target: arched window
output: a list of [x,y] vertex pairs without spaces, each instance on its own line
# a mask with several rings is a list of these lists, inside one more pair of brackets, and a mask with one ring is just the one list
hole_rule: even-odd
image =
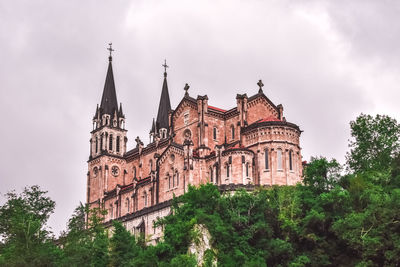
[[114,135],[110,134],[109,139],[109,150],[112,150],[113,148],[113,136]]
[[230,165],[228,164],[226,164],[226,175],[229,179],[230,171]]
[[171,177],[168,173],[168,188],[171,189]]
[[265,169],[269,169],[269,154],[268,149],[265,149]]
[[152,171],[153,167],[153,162],[150,158],[149,164],[150,172]]
[[148,203],[147,197],[147,193],[145,190],[144,195],[144,207],[147,207]]
[[126,198],[126,202],[127,210],[128,214],[130,211],[130,203],[129,198]]
[[96,142],[95,140],[96,144],[96,149],[95,147],[96,154],[98,151],[98,138],[96,135]]
[[232,139],[235,139],[235,129],[233,125],[231,127],[231,135]]
[[100,137],[100,151],[104,150],[103,149],[103,133]]
[[213,178],[213,169],[211,166],[210,171],[210,181],[212,184],[214,179]]
[[119,152],[120,152],[120,136],[117,136],[116,141],[116,151]]
[[173,169],[172,172],[172,176],[173,174],[172,181],[172,188],[176,187],[175,186],[175,183],[176,173],[174,173]]
[[278,170],[282,170],[282,151],[283,150],[279,149],[277,151],[277,168]]
[[133,177],[136,178],[136,167],[134,167],[133,170]]
[[292,157],[292,151],[289,151],[289,170],[293,171],[291,170],[293,170]]
[[217,129],[215,126],[213,129],[213,139],[216,140],[217,138]]
[[179,172],[176,172],[176,186],[179,186]]
[[113,217],[113,206],[114,205],[110,204],[110,219],[114,218]]
[[246,177],[249,177],[249,163],[246,163]]

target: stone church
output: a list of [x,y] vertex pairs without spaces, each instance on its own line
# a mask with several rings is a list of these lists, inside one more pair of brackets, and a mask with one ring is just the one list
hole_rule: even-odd
[[112,66],[111,48],[107,72],[101,102],[97,107],[93,120],[93,129],[91,133],[87,180],[87,203],[92,207],[102,207],[108,211],[105,219],[106,223],[114,219],[120,219],[128,230],[137,233],[145,233],[151,242],[156,242],[162,236],[162,229],[153,226],[156,220],[170,214],[171,198],[185,193],[190,185],[213,183],[222,190],[227,191],[242,187],[250,190],[256,186],[293,185],[302,180],[302,160],[299,140],[301,131],[296,124],[288,122],[283,115],[283,106],[274,104],[264,93],[261,79],[258,83],[258,92],[250,96],[246,94],[236,94],[236,105],[227,110],[208,105],[208,95],[194,97],[190,96],[188,84],[184,87],[185,92],[179,104],[172,110],[170,101],[167,80],[166,63],[157,115],[149,131],[150,143],[145,145],[138,136],[133,149],[127,150],[127,132],[122,104],[118,104]]

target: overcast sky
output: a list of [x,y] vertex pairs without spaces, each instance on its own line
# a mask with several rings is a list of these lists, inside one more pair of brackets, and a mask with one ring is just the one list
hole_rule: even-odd
[[118,101],[123,104],[128,132],[128,149],[134,148],[136,135],[147,143],[152,118],[156,116],[163,78],[162,60],[167,59],[169,92],[173,109],[184,95],[184,84],[189,83],[191,96],[208,94],[210,105],[226,109],[235,107],[237,93],[256,94],[258,80],[263,79],[265,94],[276,104],[284,104],[284,115],[288,121],[298,124],[304,132],[301,137],[303,159],[321,155],[344,162],[349,137],[349,122],[362,112],[372,114],[387,114],[400,121],[400,106],[400,2],[387,0],[375,1],[307,1],[291,0],[270,1],[240,0],[172,1],[149,0],[141,1],[62,1],[2,0],[0,4],[0,109],[1,117],[0,146],[3,152],[0,156],[0,192],[3,194],[12,189],[19,191],[26,185],[39,184],[57,202],[56,212],[49,220],[55,234],[64,229],[68,219],[80,201],[85,202],[87,164],[92,117],[101,98],[107,67],[107,43],[112,42],[114,49],[113,65]]

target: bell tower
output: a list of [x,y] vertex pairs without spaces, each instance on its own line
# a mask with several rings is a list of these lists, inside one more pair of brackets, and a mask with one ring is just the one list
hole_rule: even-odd
[[121,103],[118,105],[112,67],[112,45],[110,42],[108,50],[110,51],[108,67],[105,83],[101,100],[100,107],[98,104],[97,106],[95,114],[93,118],[93,129],[91,133],[90,148],[90,155],[89,160],[102,155],[113,155],[122,157],[126,151],[126,146],[127,140],[125,126],[125,116],[123,112]]

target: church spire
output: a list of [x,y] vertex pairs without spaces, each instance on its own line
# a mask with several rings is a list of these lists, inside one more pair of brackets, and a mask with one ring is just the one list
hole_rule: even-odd
[[167,80],[167,75],[166,68],[168,68],[168,66],[165,61],[163,65],[164,69],[164,78],[161,95],[156,122],[156,128],[159,129],[168,129],[169,127],[169,119],[168,114],[171,109],[171,107],[168,89]]
[[118,110],[118,105],[115,87],[112,65],[112,51],[114,51],[112,48],[112,43],[109,43],[110,47],[108,48],[107,48],[110,52],[108,68],[105,83],[102,97],[100,106],[100,110],[102,114],[108,114],[112,116],[116,110],[117,112]]

